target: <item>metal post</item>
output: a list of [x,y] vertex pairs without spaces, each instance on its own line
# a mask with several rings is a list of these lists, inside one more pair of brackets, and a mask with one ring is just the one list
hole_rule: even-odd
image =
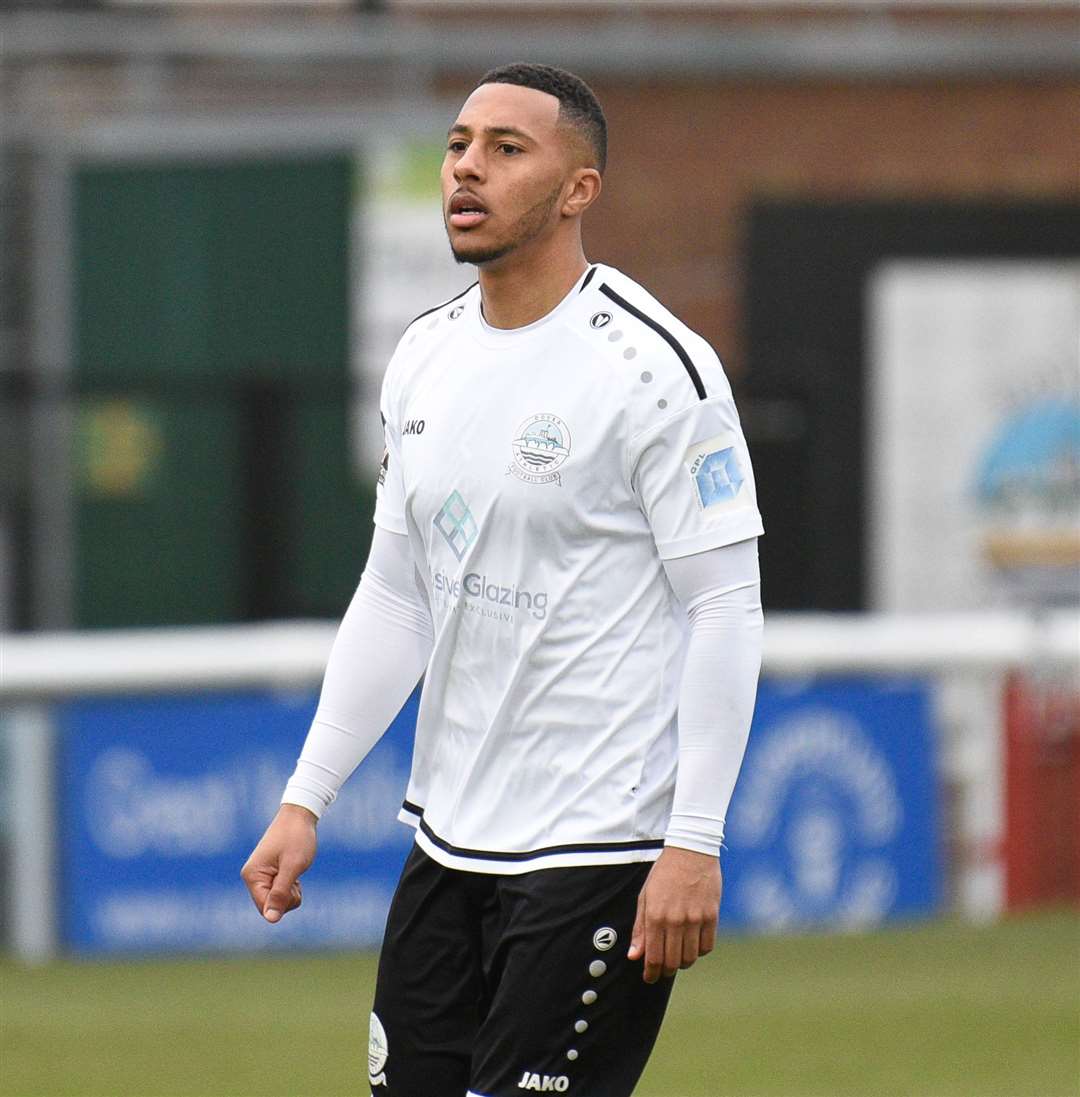
[[11,899],[12,945],[16,957],[27,963],[42,963],[55,957],[57,951],[56,882],[55,850],[56,846],[55,806],[53,773],[55,731],[48,708],[41,705],[26,705],[8,710],[3,721],[7,724],[10,764],[12,856],[11,869]]

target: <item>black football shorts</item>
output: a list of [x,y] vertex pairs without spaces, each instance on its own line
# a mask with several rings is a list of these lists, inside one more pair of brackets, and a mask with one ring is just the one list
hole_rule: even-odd
[[652,1051],[672,988],[673,978],[644,984],[641,963],[626,959],[639,894],[652,863],[545,869],[518,875],[495,875],[446,869],[414,846],[405,866],[387,921],[370,1028],[369,1081],[373,1097],[524,1097],[531,1093],[562,1093],[577,1097],[629,1097]]

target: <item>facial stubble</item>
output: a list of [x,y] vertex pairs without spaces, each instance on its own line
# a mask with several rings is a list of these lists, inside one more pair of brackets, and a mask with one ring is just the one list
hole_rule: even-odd
[[535,239],[542,232],[561,193],[562,187],[561,182],[547,195],[526,211],[515,223],[514,232],[510,240],[498,245],[469,251],[467,240],[462,241],[456,248],[451,237],[450,247],[454,258],[460,265],[465,263],[480,265],[497,260]]

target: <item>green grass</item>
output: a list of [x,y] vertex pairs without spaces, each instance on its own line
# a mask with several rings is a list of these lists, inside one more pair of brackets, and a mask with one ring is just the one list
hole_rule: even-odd
[[[1063,1097],[1080,1093],[1080,920],[1074,912],[1051,912],[978,928],[945,922],[865,935],[724,939],[706,962],[679,977],[667,1022],[637,1097],[954,1097]],[[1,964],[0,1094],[6,1097],[364,1097],[367,1020],[375,967],[370,955],[302,956],[125,963],[63,963],[36,970]]]

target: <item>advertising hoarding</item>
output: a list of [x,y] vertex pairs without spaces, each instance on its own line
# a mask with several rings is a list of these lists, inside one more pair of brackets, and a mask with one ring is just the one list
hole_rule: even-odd
[[[304,878],[304,905],[274,927],[260,919],[237,873],[274,813],[317,700],[315,693],[281,694],[262,692],[184,697],[120,698],[77,702],[63,709],[60,765],[62,938],[75,954],[257,950],[279,947],[376,947],[381,937],[385,916],[413,832],[395,819],[407,782],[416,699],[411,699],[386,735],[349,781],[319,826],[319,857]],[[854,678],[762,683],[748,753],[728,816],[722,928],[780,932],[807,926],[852,928],[931,913],[941,904],[941,872],[934,746],[927,685],[917,680]]]
[[316,692],[291,694],[260,692],[79,701],[62,709],[59,765],[61,928],[64,945],[76,953],[203,951],[315,946],[372,946],[381,939],[386,911],[413,832],[395,820],[407,782],[417,698],[412,698],[319,824],[319,857],[304,878],[304,905],[273,927],[261,919],[239,878],[239,870],[273,816],[318,700]]
[[864,928],[895,918],[915,917],[936,911],[941,901],[941,866],[934,750],[927,685],[919,681],[852,677],[793,683],[762,681],[748,750],[727,818],[721,927],[778,932],[801,927]]
[[1080,264],[1043,261],[904,261],[884,263],[867,286],[871,371],[871,429],[870,433],[872,609],[894,612],[964,610],[1016,605],[1077,605],[1080,590]]

